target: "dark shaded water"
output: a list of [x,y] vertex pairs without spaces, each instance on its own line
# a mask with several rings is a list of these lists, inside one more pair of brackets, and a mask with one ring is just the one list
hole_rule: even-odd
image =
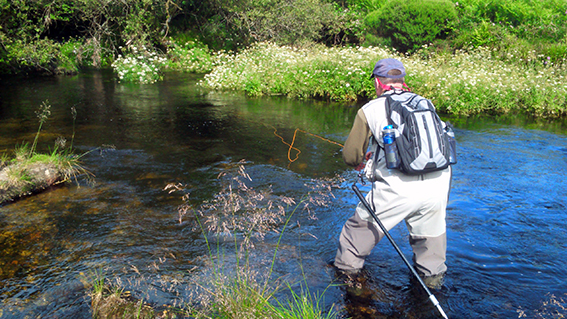
[[[164,82],[153,85],[117,85],[110,73],[89,72],[80,76],[30,80],[4,79],[0,81],[0,150],[10,152],[17,143],[32,142],[39,125],[34,113],[43,100],[50,100],[52,115],[41,130],[40,149],[47,151],[58,136],[64,136],[69,144],[73,131],[72,105],[78,109],[73,144],[81,152],[91,152],[83,157],[84,166],[97,176],[92,184],[79,177],[79,183],[59,188],[0,207],[0,318],[91,318],[88,293],[84,284],[96,269],[137,296],[155,305],[178,305],[187,300],[193,291],[189,282],[204,270],[198,260],[207,253],[203,235],[192,227],[195,221],[189,217],[179,224],[177,208],[182,202],[180,194],[163,191],[167,183],[185,183],[195,205],[219,192],[218,174],[243,159],[253,187],[260,189],[272,185],[274,193],[299,198],[315,183],[339,183],[331,190],[335,198],[325,206],[297,212],[280,245],[274,277],[285,275],[294,283],[304,277],[313,292],[326,290],[323,304],[341,311],[341,317],[400,318],[433,318],[435,313],[411,283],[408,271],[387,240],[380,243],[366,262],[367,280],[363,294],[348,295],[342,287],[328,287],[334,277],[325,263],[334,256],[338,234],[345,220],[352,214],[356,199],[349,187],[357,175],[343,165],[339,146],[298,131],[294,146],[301,150],[297,160],[290,164],[287,147],[274,132],[290,143],[297,128],[343,143],[348,133],[357,107],[317,102],[292,101],[280,98],[248,99],[238,94],[202,92],[193,84],[199,79],[193,75],[169,74]],[[448,215],[448,273],[444,289],[435,293],[450,318],[486,318],[557,317],[566,315],[567,285],[565,278],[567,264],[565,227],[567,158],[567,140],[560,125],[549,130],[477,120],[456,121],[460,158],[455,170]],[[269,264],[278,235],[269,233],[263,242],[257,242],[251,261],[256,264]],[[408,257],[410,253],[405,227],[399,224],[391,233]],[[226,259],[232,260],[228,248]]]

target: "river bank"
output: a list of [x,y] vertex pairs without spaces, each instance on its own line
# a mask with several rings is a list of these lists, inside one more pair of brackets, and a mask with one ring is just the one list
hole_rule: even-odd
[[482,47],[469,51],[458,51],[453,54],[429,52],[427,47],[412,55],[403,55],[389,49],[378,47],[355,47],[329,48],[317,45],[307,48],[296,48],[263,43],[229,57],[214,67],[201,83],[203,87],[218,90],[241,90],[252,96],[269,95],[282,95],[294,98],[311,98],[338,101],[364,101],[375,97],[373,82],[369,79],[372,68],[377,60],[389,57],[397,58],[405,64],[407,73],[406,82],[412,90],[432,100],[440,112],[450,115],[467,116],[479,114],[495,116],[518,113],[536,118],[564,118],[567,114],[567,60],[555,65],[543,57],[535,55],[514,59],[514,52],[503,53]]

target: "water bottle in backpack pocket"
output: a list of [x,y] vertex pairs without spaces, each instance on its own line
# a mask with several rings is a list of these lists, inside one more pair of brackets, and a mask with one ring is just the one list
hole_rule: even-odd
[[398,168],[400,164],[398,152],[396,144],[395,131],[391,125],[384,127],[382,134],[384,144],[384,148],[386,161],[386,165],[388,169],[393,169]]
[[447,124],[445,129],[449,144],[449,161],[450,165],[456,164],[457,162],[456,149],[456,141],[454,132],[452,126],[447,121],[446,125]]

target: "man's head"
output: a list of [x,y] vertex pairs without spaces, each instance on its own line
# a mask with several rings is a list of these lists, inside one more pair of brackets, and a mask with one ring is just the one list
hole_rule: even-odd
[[379,96],[385,91],[391,89],[391,86],[398,87],[402,87],[404,83],[404,78],[406,74],[405,69],[402,63],[398,60],[391,58],[387,58],[385,59],[379,60],[376,64],[372,73],[371,78],[375,78],[375,86],[377,95]]

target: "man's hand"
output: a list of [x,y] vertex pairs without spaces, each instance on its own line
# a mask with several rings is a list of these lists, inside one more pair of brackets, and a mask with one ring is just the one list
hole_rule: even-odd
[[365,159],[354,169],[356,170],[360,172],[360,171],[364,170],[366,163],[373,155],[373,153],[372,152],[368,152],[367,154],[366,152]]

